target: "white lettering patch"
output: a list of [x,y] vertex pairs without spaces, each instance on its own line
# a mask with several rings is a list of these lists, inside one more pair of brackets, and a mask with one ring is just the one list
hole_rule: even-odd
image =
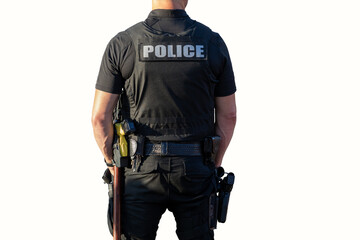
[[148,44],[144,43],[140,43],[139,46],[140,61],[184,61],[191,60],[189,61],[206,60],[207,58],[207,50],[205,44],[197,43],[188,43],[166,44],[153,44],[155,43]]

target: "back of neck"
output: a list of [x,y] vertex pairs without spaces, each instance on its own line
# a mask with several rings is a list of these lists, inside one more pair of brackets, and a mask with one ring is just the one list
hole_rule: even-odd
[[184,10],[186,6],[186,4],[184,4],[180,1],[162,0],[153,0],[152,3],[152,10],[159,9],[168,9],[172,10],[176,9],[180,9]]

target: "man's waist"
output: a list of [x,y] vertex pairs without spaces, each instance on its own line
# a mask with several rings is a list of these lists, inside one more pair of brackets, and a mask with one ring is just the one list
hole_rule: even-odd
[[199,156],[203,155],[203,142],[181,142],[161,141],[163,142],[155,143],[150,143],[152,142],[145,143],[144,150],[144,155],[170,156]]

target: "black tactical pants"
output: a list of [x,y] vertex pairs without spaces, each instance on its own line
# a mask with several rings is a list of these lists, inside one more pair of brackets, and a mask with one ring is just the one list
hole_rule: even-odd
[[141,240],[151,240],[155,239],[159,221],[163,213],[168,209],[173,213],[177,224],[176,234],[180,240],[209,240],[214,239],[213,231],[209,229],[209,196],[215,190],[214,166],[209,166],[204,164],[202,157],[171,157],[149,156],[142,161],[138,172],[131,169],[126,169],[124,176],[124,191],[122,205],[122,228],[123,232],[122,239]]

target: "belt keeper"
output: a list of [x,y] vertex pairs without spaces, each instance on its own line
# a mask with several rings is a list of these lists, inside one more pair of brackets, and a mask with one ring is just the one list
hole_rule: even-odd
[[218,151],[221,139],[221,137],[217,136],[212,136],[210,137],[206,137],[204,140],[204,153],[206,161],[206,162],[210,163],[214,163],[215,161],[215,157]]
[[221,137],[219,136],[213,136],[212,138],[211,136],[212,142],[212,154],[215,154],[216,155],[218,151],[220,145]]
[[212,138],[210,137],[206,137],[204,140],[204,151],[205,155],[211,154],[213,150],[213,145]]
[[168,153],[168,142],[161,142],[161,154],[162,156],[166,156]]
[[137,147],[136,152],[135,154],[140,156],[144,156],[145,141],[145,137],[143,136],[137,136]]

